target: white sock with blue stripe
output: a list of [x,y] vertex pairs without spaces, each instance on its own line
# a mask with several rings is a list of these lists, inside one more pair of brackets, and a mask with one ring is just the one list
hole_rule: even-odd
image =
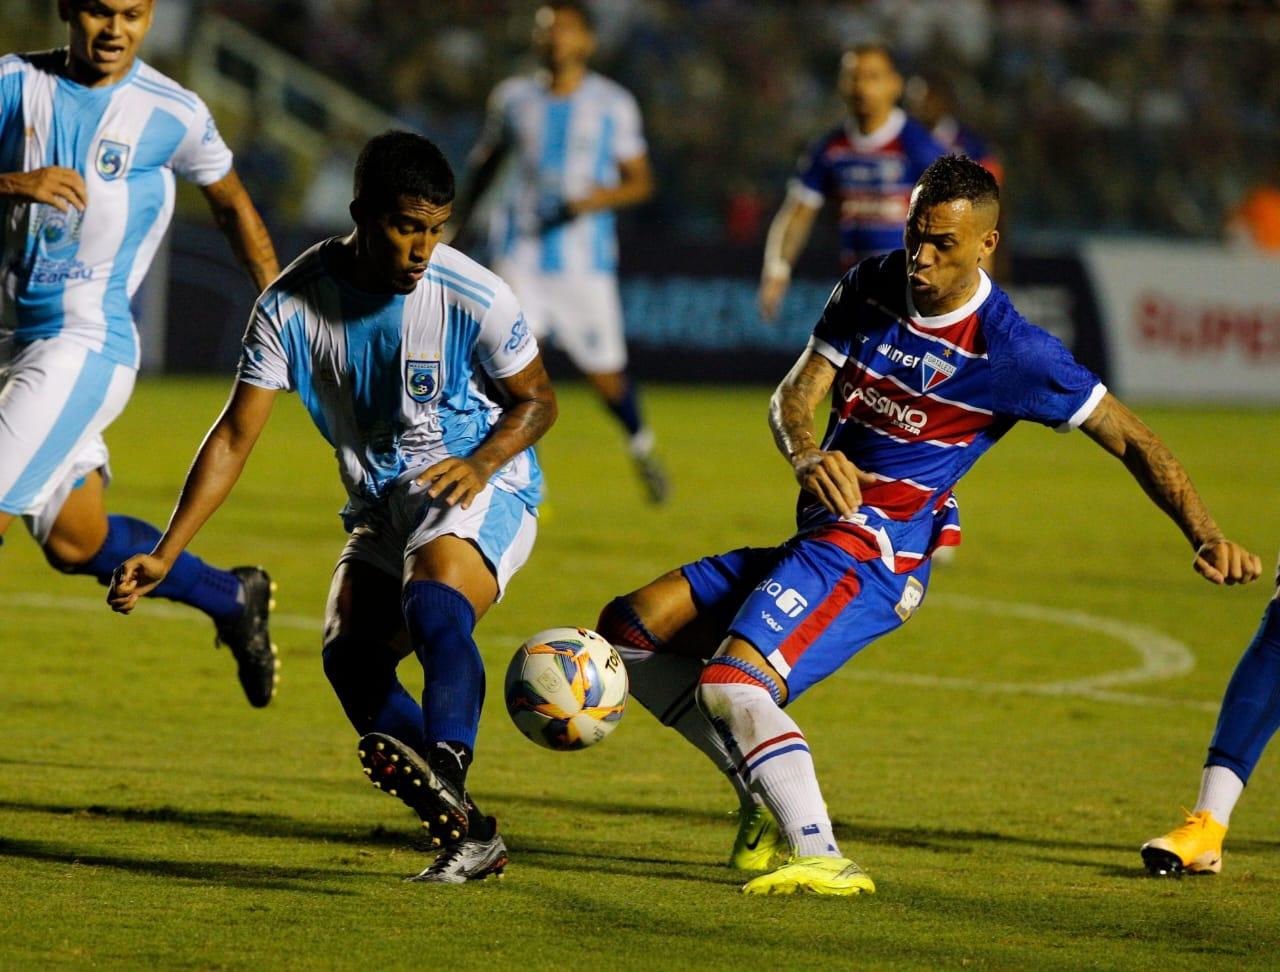
[[841,856],[816,776],[816,772],[808,744],[796,723],[777,705],[767,689],[757,684],[706,681],[706,675],[698,690],[698,702],[720,732],[730,752],[738,758],[740,770],[773,815],[796,856]]

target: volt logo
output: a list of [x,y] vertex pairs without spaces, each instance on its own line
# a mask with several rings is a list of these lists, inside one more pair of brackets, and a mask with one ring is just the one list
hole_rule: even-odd
[[768,578],[760,583],[755,590],[765,593],[774,598],[774,602],[782,613],[789,618],[795,618],[805,611],[809,605],[807,599],[794,589],[789,587],[785,588],[780,583]]

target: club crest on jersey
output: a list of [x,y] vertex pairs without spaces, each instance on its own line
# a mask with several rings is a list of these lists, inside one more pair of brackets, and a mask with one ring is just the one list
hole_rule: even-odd
[[925,353],[922,363],[923,377],[923,390],[927,391],[935,387],[954,375],[957,369],[956,365],[941,358],[931,353]]
[[414,360],[406,360],[406,386],[409,395],[415,402],[426,403],[436,398],[440,389],[440,360]]
[[125,171],[130,153],[130,145],[104,138],[99,143],[95,163],[96,172],[104,181],[112,181],[120,177]]

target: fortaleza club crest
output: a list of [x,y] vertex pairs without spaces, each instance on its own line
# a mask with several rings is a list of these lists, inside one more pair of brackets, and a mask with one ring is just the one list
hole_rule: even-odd
[[440,385],[440,360],[415,360],[411,359],[406,361],[406,386],[409,395],[415,402],[426,403],[437,397]]
[[955,364],[947,361],[931,353],[925,353],[922,363],[923,377],[923,390],[927,391],[937,386],[952,376],[957,369]]
[[99,143],[95,163],[96,172],[104,181],[112,181],[120,177],[126,169],[130,153],[130,145],[104,138]]

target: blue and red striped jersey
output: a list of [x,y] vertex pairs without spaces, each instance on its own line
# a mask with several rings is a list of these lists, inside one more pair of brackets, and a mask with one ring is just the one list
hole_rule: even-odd
[[834,129],[815,142],[801,159],[789,187],[790,193],[812,207],[820,207],[828,198],[837,202],[841,249],[841,268],[848,268],[860,259],[888,252],[902,245],[902,228],[905,223],[911,191],[927,166],[946,152],[925,127],[896,108],[888,121],[873,133],[861,134],[851,129],[851,122]]
[[905,251],[865,260],[844,275],[832,294],[810,340],[810,347],[840,369],[833,384],[831,413],[821,447],[841,452],[878,481],[863,488],[863,505],[852,519],[841,521],[802,491],[796,515],[802,532],[814,531],[857,552],[863,560],[878,556],[898,572],[910,570],[939,546],[959,543],[959,515],[952,488],[984,452],[1021,419],[1069,430],[1086,420],[1107,390],[1096,375],[1079,363],[1058,339],[1022,318],[1003,291],[980,271],[980,284],[974,296],[959,309],[934,317],[921,316],[914,307],[907,280]]

